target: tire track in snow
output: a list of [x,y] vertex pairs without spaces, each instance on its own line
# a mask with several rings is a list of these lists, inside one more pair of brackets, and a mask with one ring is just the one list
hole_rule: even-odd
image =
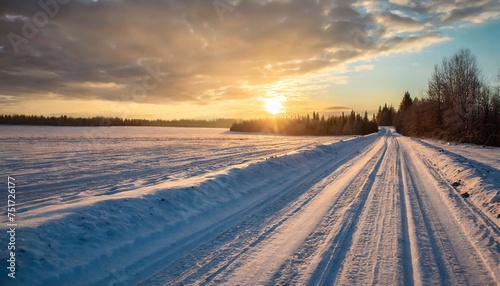
[[[441,197],[442,201],[454,206],[448,210],[454,215],[456,221],[461,225],[463,232],[467,234],[467,238],[470,242],[474,246],[486,265],[489,269],[491,275],[495,277],[497,281],[500,281],[500,227],[488,215],[484,213],[469,200],[464,200],[457,196],[457,190],[448,183],[445,175],[439,170],[434,168],[432,163],[426,157],[429,155],[423,155],[421,151],[428,151],[429,148],[420,141],[407,139],[405,141],[411,145],[415,144],[418,147],[412,146],[412,149],[416,151],[421,159],[419,160],[425,167],[429,171],[429,175],[434,178],[435,187],[443,189],[443,191],[438,193]],[[491,266],[496,265],[496,267]]]
[[414,221],[411,214],[411,207],[409,204],[410,200],[406,185],[407,185],[406,178],[402,167],[404,164],[401,154],[401,147],[398,140],[394,140],[397,147],[397,157],[396,161],[399,181],[399,194],[401,210],[401,237],[400,246],[402,249],[402,254],[403,282],[404,285],[415,285],[415,280],[421,281],[421,274],[415,265],[414,261],[414,257],[418,251],[416,249],[414,244],[416,240],[416,234]]
[[411,169],[408,167],[407,156],[403,153],[401,156],[401,168],[404,190],[406,193],[407,203],[409,207],[409,215],[415,230],[411,234],[412,239],[410,242],[412,246],[412,257],[415,263],[413,270],[415,278],[415,284],[420,285],[427,285],[441,281],[449,281],[448,274],[443,267],[444,261],[438,248],[437,242],[425,211],[422,207],[422,201],[418,193],[422,188],[411,173]]
[[299,280],[298,284],[319,285],[332,284],[335,280],[349,249],[352,245],[352,239],[360,216],[366,203],[369,194],[376,180],[376,176],[380,168],[387,150],[387,137],[383,137],[383,144],[376,154],[371,155],[370,159],[364,167],[348,175],[355,177],[341,187],[342,195],[340,199],[334,202],[332,210],[331,217],[328,221],[327,225],[317,230],[321,233],[332,227],[332,231],[327,235],[326,242],[317,253],[316,257],[312,258],[312,263],[304,276]]
[[381,166],[366,202],[365,207],[361,214],[356,230],[352,238],[352,245],[346,256],[337,279],[337,284],[360,285],[376,284],[393,285],[401,283],[400,279],[403,275],[400,265],[403,251],[399,244],[402,239],[401,223],[400,219],[401,215],[399,203],[399,194],[397,190],[399,184],[397,174],[397,149],[393,146],[397,141],[391,135],[386,142],[388,150],[382,160]]
[[420,279],[416,284],[467,285],[495,285],[495,279],[489,274],[493,273],[488,264],[484,261],[482,253],[461,226],[459,220],[453,213],[452,207],[445,203],[440,194],[442,187],[435,177],[431,175],[432,169],[424,164],[421,160],[407,144],[402,142],[402,167],[407,183],[405,187],[408,191],[412,208],[412,216],[416,229],[416,241],[411,243],[418,245],[415,255]]

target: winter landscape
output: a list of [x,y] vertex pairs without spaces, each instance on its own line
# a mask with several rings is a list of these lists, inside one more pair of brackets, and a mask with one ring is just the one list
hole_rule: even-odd
[[500,1],[494,0],[115,0],[0,0],[0,217],[0,286],[82,286],[239,285],[243,286],[306,285],[500,285]]
[[[234,133],[223,129],[191,129],[131,127],[45,127],[2,126],[1,171],[15,170],[18,230],[16,236],[17,284],[11,284],[3,268],[2,285],[103,285],[220,285],[257,285],[398,284],[493,285],[499,281],[500,243],[499,210],[500,148],[447,144],[432,140],[416,140],[401,136],[390,128],[383,128],[377,133],[365,136],[325,137],[290,137],[275,135]],[[474,195],[466,200],[459,195],[468,191]],[[7,222],[0,223],[4,234]]]

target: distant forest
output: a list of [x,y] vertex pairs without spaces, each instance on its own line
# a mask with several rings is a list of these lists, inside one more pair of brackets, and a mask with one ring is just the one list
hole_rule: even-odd
[[248,132],[261,132],[291,135],[312,135],[316,136],[337,135],[365,135],[379,131],[375,119],[369,120],[367,111],[363,116],[352,111],[349,115],[333,116],[326,118],[313,111],[313,116],[298,116],[290,118],[269,118],[248,120],[238,121],[233,124],[230,129],[231,131]]
[[[405,93],[397,111],[388,109],[388,120],[392,120],[398,132],[407,136],[428,137],[458,142],[495,146],[500,146],[500,84],[495,87],[486,85],[475,58],[467,48],[459,51],[450,58],[444,58],[441,64],[435,66],[427,87],[426,95],[423,99],[412,98],[409,92]],[[497,76],[498,85],[500,83],[500,69]]]
[[61,126],[145,126],[168,127],[196,127],[219,128],[229,128],[236,119],[193,120],[183,119],[179,120],[163,120],[159,119],[155,120],[137,119],[124,119],[116,117],[104,117],[100,116],[89,118],[61,116],[57,117],[50,117],[31,115],[0,115],[0,124],[23,125],[38,125]]

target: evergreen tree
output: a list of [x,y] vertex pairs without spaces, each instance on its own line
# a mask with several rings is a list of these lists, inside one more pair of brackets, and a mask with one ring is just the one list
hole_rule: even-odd
[[399,112],[403,112],[411,107],[413,101],[411,97],[409,92],[407,91],[406,91],[400,104],[399,108]]

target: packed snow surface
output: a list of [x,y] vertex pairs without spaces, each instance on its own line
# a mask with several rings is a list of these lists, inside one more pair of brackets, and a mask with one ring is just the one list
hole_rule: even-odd
[[[217,129],[14,127],[0,127],[0,167],[3,175],[16,177],[18,209],[16,280],[8,278],[7,273],[1,272],[0,285],[369,285],[495,285],[500,283],[500,233],[497,202],[490,196],[498,189],[498,148],[464,147],[461,153],[439,142],[415,140],[401,136],[386,127],[377,134],[359,137],[297,137],[239,134]],[[473,188],[470,198],[461,198],[464,188]],[[6,215],[0,221],[1,232],[5,234]],[[0,250],[2,262],[8,258],[6,248]]]

